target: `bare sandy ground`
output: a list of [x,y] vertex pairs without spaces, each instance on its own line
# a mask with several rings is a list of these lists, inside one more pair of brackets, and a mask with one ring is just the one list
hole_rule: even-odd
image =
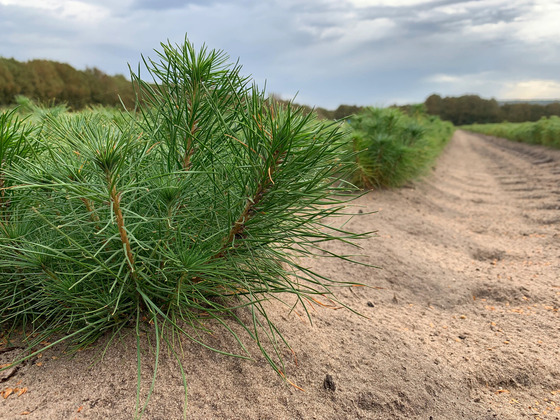
[[[428,177],[399,190],[368,193],[357,202],[365,212],[353,218],[346,227],[356,231],[377,230],[379,235],[362,242],[364,260],[383,269],[368,268],[328,259],[309,260],[311,266],[334,279],[360,282],[372,287],[340,290],[339,297],[366,317],[348,311],[316,308],[312,325],[279,305],[271,304],[271,314],[297,354],[297,364],[287,357],[287,376],[305,391],[289,386],[272,372],[256,348],[250,348],[256,360],[241,360],[213,353],[186,341],[182,358],[188,379],[188,418],[202,419],[559,419],[560,411],[560,152],[458,131]],[[136,386],[136,349],[132,335],[110,347],[103,361],[90,366],[103,343],[69,358],[56,350],[48,351],[0,381],[0,391],[19,389],[0,401],[0,419],[130,419],[134,414]],[[180,374],[172,355],[163,355],[155,391],[144,419],[181,419],[184,394]],[[217,334],[212,343],[226,349],[236,348],[231,338]],[[144,356],[144,381],[148,384],[151,366]],[[355,252],[338,244],[331,244],[332,250]],[[0,353],[0,365],[10,353]]]

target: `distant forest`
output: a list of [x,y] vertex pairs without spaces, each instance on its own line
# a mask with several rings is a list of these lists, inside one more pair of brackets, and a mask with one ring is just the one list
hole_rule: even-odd
[[[437,115],[443,120],[449,121],[458,126],[478,123],[523,122],[537,121],[543,117],[560,116],[560,101],[536,101],[530,102],[516,101],[500,103],[494,99],[484,99],[476,95],[466,95],[458,97],[443,97],[435,94],[428,97],[423,105],[415,105],[393,106],[411,114],[417,112],[421,108],[430,115]],[[341,119],[359,112],[362,108],[357,106],[341,105],[334,111],[324,110],[320,108],[316,110],[320,116],[331,119]]]
[[[25,62],[0,57],[0,106],[15,104],[15,96],[22,95],[41,103],[49,105],[64,104],[75,110],[91,105],[120,106],[121,101],[128,107],[134,107],[135,99],[132,83],[123,75],[110,76],[96,68],[88,68],[84,71],[78,70],[67,64],[48,60],[33,60]],[[444,120],[451,121],[455,126],[476,123],[492,123],[506,121],[513,122],[536,121],[543,117],[555,115],[560,116],[560,102],[543,104],[518,102],[514,103],[500,103],[493,99],[487,100],[475,95],[467,95],[459,97],[444,97],[434,94],[426,99],[424,106],[427,113],[440,116]],[[320,117],[335,120],[346,118],[361,111],[363,107],[342,104],[335,111],[319,107],[314,109]],[[304,106],[310,113],[312,107]],[[401,106],[406,111],[411,106]]]
[[134,94],[131,82],[122,75],[110,76],[96,68],[89,68],[84,71],[77,70],[68,64],[45,60],[33,60],[25,62],[0,57],[0,106],[14,104],[16,96],[22,95],[44,104],[66,104],[72,109],[80,109],[88,105],[120,106],[120,97],[126,106],[135,106]]
[[[134,107],[135,99],[132,83],[123,75],[110,76],[96,68],[88,68],[84,71],[77,70],[68,64],[47,60],[33,60],[25,62],[0,57],[0,107],[15,104],[15,96],[22,95],[42,104],[50,105],[65,104],[71,109],[78,110],[90,105],[119,106],[121,100],[128,107]],[[341,105],[335,110],[328,110],[324,108],[316,108],[315,112],[322,118],[335,119],[341,119],[360,111],[362,107],[347,105]],[[310,113],[312,108],[307,106],[302,106]]]
[[560,102],[554,102],[542,104],[517,101],[510,103],[500,103],[494,99],[487,100],[475,95],[468,95],[457,97],[443,97],[435,94],[428,97],[424,104],[428,113],[433,115],[437,115],[444,120],[450,121],[456,125],[464,125],[476,123],[496,123],[505,121],[512,122],[518,122],[537,121],[541,118],[555,115],[560,117]]

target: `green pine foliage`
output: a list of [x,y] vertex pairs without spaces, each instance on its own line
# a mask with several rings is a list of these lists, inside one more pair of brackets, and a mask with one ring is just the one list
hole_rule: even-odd
[[[23,96],[17,97],[19,108],[0,113],[0,326],[5,334],[22,335],[29,350],[14,365],[52,346],[65,343],[74,351],[93,344],[102,336],[109,336],[108,342],[126,330],[137,336],[139,373],[144,354],[140,350],[146,334],[154,338],[155,370],[146,401],[141,402],[139,380],[136,416],[141,418],[153,389],[160,351],[166,347],[176,356],[186,384],[176,339],[179,334],[218,352],[244,358],[252,357],[247,342],[254,342],[274,370],[286,379],[283,351],[291,348],[267,312],[267,301],[273,299],[305,313],[312,304],[345,306],[337,300],[332,287],[355,285],[334,282],[303,266],[301,257],[326,255],[351,260],[350,256],[322,252],[322,244],[330,240],[353,244],[368,233],[352,233],[336,227],[336,217],[346,216],[348,203],[356,197],[356,186],[366,188],[397,187],[425,171],[450,139],[453,126],[425,113],[421,105],[402,110],[365,108],[344,123],[321,120],[310,109],[268,97],[221,51],[195,48],[187,39],[183,45],[162,44],[154,59],[143,59],[147,74],[131,72],[136,107],[133,113],[98,106],[70,114],[64,104],[46,108]],[[215,330],[230,332],[235,348],[212,348],[205,339]],[[55,91],[63,85],[60,78],[51,80],[45,91]],[[58,67],[37,62],[37,69],[54,72]]]
[[447,143],[454,130],[453,125],[448,122],[444,122],[433,116],[427,116],[421,108],[412,107],[410,116],[396,108],[367,108],[350,119],[349,126],[350,146],[352,150],[357,167],[351,179],[354,184],[364,188],[398,187],[425,172]]
[[516,141],[534,144],[539,144],[551,147],[560,148],[560,117],[554,116],[542,118],[536,122],[512,123],[505,122],[494,124],[475,124],[462,127],[467,130],[484,134],[505,138]]
[[[330,287],[341,286],[302,266],[300,256],[321,255],[321,244],[327,241],[353,242],[363,236],[332,227],[333,217],[344,215],[353,187],[344,181],[354,162],[346,158],[346,143],[338,124],[322,122],[299,108],[267,101],[264,92],[241,74],[239,65],[229,63],[224,52],[195,48],[187,40],[183,45],[163,44],[156,60],[144,60],[152,80],[149,84],[133,72],[139,106],[135,115],[91,110],[73,114],[46,111],[24,123],[15,111],[3,113],[0,120],[0,301],[0,326],[6,331],[23,329],[30,352],[27,357],[64,341],[74,350],[93,344],[101,336],[131,329],[138,338],[138,363],[142,358],[139,341],[146,330],[155,337],[156,364],[163,345],[177,355],[174,337],[182,334],[206,347],[205,338],[214,326],[231,332],[239,347],[213,350],[248,358],[247,341],[255,341],[274,370],[285,378],[282,346],[290,347],[267,313],[266,300],[273,299],[303,310],[318,302],[337,302]],[[137,415],[141,417],[144,407],[138,395]],[[231,322],[240,324],[244,333],[234,332]]]

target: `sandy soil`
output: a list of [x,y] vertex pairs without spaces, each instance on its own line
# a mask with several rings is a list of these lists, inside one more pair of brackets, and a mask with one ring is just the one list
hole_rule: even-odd
[[[316,309],[312,325],[279,306],[271,305],[271,314],[297,353],[298,364],[288,360],[288,376],[306,392],[299,391],[276,376],[253,347],[254,362],[218,355],[185,341],[183,361],[188,378],[188,416],[193,419],[538,419],[559,419],[560,411],[560,152],[466,133],[458,131],[428,177],[399,190],[368,193],[358,201],[364,211],[346,226],[356,231],[377,230],[379,235],[362,243],[366,261],[383,269],[367,268],[331,260],[310,260],[308,264],[336,279],[357,281],[372,287],[340,290],[340,298],[366,316],[362,318],[346,310]],[[136,386],[136,349],[131,335],[109,349],[103,361],[90,367],[101,346],[83,351],[71,359],[52,349],[8,375],[0,376],[0,392],[12,387],[27,392],[0,399],[0,419],[130,419],[134,413]],[[162,357],[155,393],[146,412],[146,419],[180,419],[184,395],[179,371],[172,356]],[[235,347],[230,337],[215,335],[213,343],[226,349]],[[149,381],[150,365],[145,357],[145,382]],[[334,243],[331,247],[343,252],[354,252]],[[0,353],[1,364],[12,352]]]

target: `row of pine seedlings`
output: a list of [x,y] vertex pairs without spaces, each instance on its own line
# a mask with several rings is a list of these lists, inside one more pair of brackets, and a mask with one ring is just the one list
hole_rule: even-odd
[[[361,188],[396,187],[425,172],[451,136],[453,127],[425,114],[419,106],[406,113],[394,108],[370,108],[342,122],[324,121],[290,103],[285,105],[270,99],[221,51],[195,48],[187,39],[182,45],[162,44],[155,59],[143,59],[146,72],[130,72],[137,97],[136,109],[124,110],[97,107],[69,113],[63,105],[46,108],[20,98],[23,106],[0,113],[0,321],[4,338],[23,341],[27,350],[13,361],[15,365],[51,347],[73,351],[88,347],[105,335],[109,346],[119,335],[132,332],[136,336],[139,381],[135,416],[141,417],[154,387],[160,353],[163,347],[175,355],[186,387],[186,373],[182,367],[178,337],[185,337],[218,352],[244,358],[253,358],[250,348],[257,348],[274,370],[291,383],[283,357],[290,347],[269,315],[267,301],[273,299],[306,315],[310,306],[342,307],[332,288],[353,285],[328,279],[304,266],[302,256],[350,257],[321,252],[321,245],[332,240],[354,243],[369,233],[353,233],[337,227],[353,212],[347,207]],[[143,339],[149,336],[156,367],[146,389],[140,383]],[[207,339],[212,331],[231,335],[229,348],[214,348]]]
[[518,122],[520,123],[507,122],[487,124],[474,124],[462,127],[467,130],[492,136],[504,138],[515,141],[543,145],[549,147],[560,148],[560,117],[554,115],[549,117],[543,117],[537,121],[531,122]]

